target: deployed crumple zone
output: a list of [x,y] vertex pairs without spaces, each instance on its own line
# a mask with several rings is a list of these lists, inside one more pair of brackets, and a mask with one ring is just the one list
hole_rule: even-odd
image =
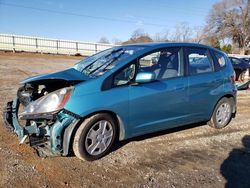
[[22,86],[18,89],[16,98],[7,103],[4,115],[7,128],[18,136],[20,144],[28,143],[37,150],[40,156],[66,156],[73,151],[76,156],[83,160],[95,160],[104,156],[109,152],[116,141],[130,138],[193,123],[206,122],[212,127],[219,129],[227,126],[236,113],[236,97],[237,91],[233,68],[226,54],[211,47],[199,44],[187,43],[146,43],[133,45],[117,46],[98,53],[79,62],[72,68],[49,74],[34,76],[21,81]]

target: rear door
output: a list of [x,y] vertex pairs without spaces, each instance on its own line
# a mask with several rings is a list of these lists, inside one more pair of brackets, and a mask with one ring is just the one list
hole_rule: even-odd
[[190,47],[186,47],[185,52],[187,73],[188,77],[188,85],[189,105],[190,113],[191,117],[190,122],[204,121],[209,119],[213,110],[214,106],[218,99],[220,92],[223,88],[223,79],[220,71],[216,71],[214,65],[213,59],[210,51],[206,48]]

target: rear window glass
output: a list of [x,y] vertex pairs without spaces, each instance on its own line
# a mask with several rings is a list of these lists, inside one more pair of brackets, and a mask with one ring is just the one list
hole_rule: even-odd
[[189,73],[190,75],[194,75],[209,72],[213,72],[212,59],[207,49],[197,48],[188,48],[187,52],[189,64]]

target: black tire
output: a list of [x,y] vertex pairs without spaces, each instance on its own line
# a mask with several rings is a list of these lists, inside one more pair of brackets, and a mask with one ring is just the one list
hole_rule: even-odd
[[[232,114],[233,110],[233,103],[231,98],[227,98],[225,97],[223,98],[217,103],[215,109],[214,107],[214,111],[210,120],[208,123],[208,125],[214,128],[219,129],[226,127],[230,122],[232,118],[233,112]],[[229,108],[228,115],[223,122],[219,123],[218,121],[217,114],[218,114],[220,110],[219,108],[224,105],[225,105],[227,104]]]
[[244,82],[244,78],[246,73],[246,71],[238,70],[239,69],[235,70],[236,79],[235,80],[237,81]]
[[[98,113],[84,120],[77,130],[73,141],[73,150],[75,154],[79,159],[84,160],[91,161],[96,160],[104,156],[109,152],[115,141],[117,133],[117,124],[116,122],[110,114],[106,113]],[[103,151],[99,154],[95,155],[88,152],[86,147],[86,143],[88,143],[87,136],[89,133],[90,135],[90,130],[93,130],[97,124],[102,121],[105,121],[109,123],[109,130],[112,127],[113,132],[112,137],[109,141],[109,144],[104,151]],[[102,141],[98,141],[99,144],[105,142],[106,142],[103,137],[102,139],[103,139]],[[98,130],[95,131],[99,131],[99,128]],[[97,141],[97,136],[96,139]]]
[[243,71],[236,69],[235,72],[235,81],[238,81],[239,79],[240,73]]
[[245,82],[246,81],[245,78],[246,71],[242,72],[239,76],[238,81]]

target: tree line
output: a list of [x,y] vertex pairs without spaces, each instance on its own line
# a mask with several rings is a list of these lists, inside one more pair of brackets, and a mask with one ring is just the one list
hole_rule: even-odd
[[[250,0],[221,0],[214,4],[207,17],[205,26],[200,26],[192,27],[187,23],[180,23],[173,28],[172,31],[166,30],[163,32],[159,32],[152,36],[151,36],[142,29],[138,29],[133,32],[130,38],[126,41],[122,41],[118,39],[114,39],[112,42],[116,44],[128,44],[132,43],[155,42],[192,42],[206,44],[222,50],[228,53],[250,54]],[[101,43],[111,43],[106,37],[102,37],[99,41]]]

